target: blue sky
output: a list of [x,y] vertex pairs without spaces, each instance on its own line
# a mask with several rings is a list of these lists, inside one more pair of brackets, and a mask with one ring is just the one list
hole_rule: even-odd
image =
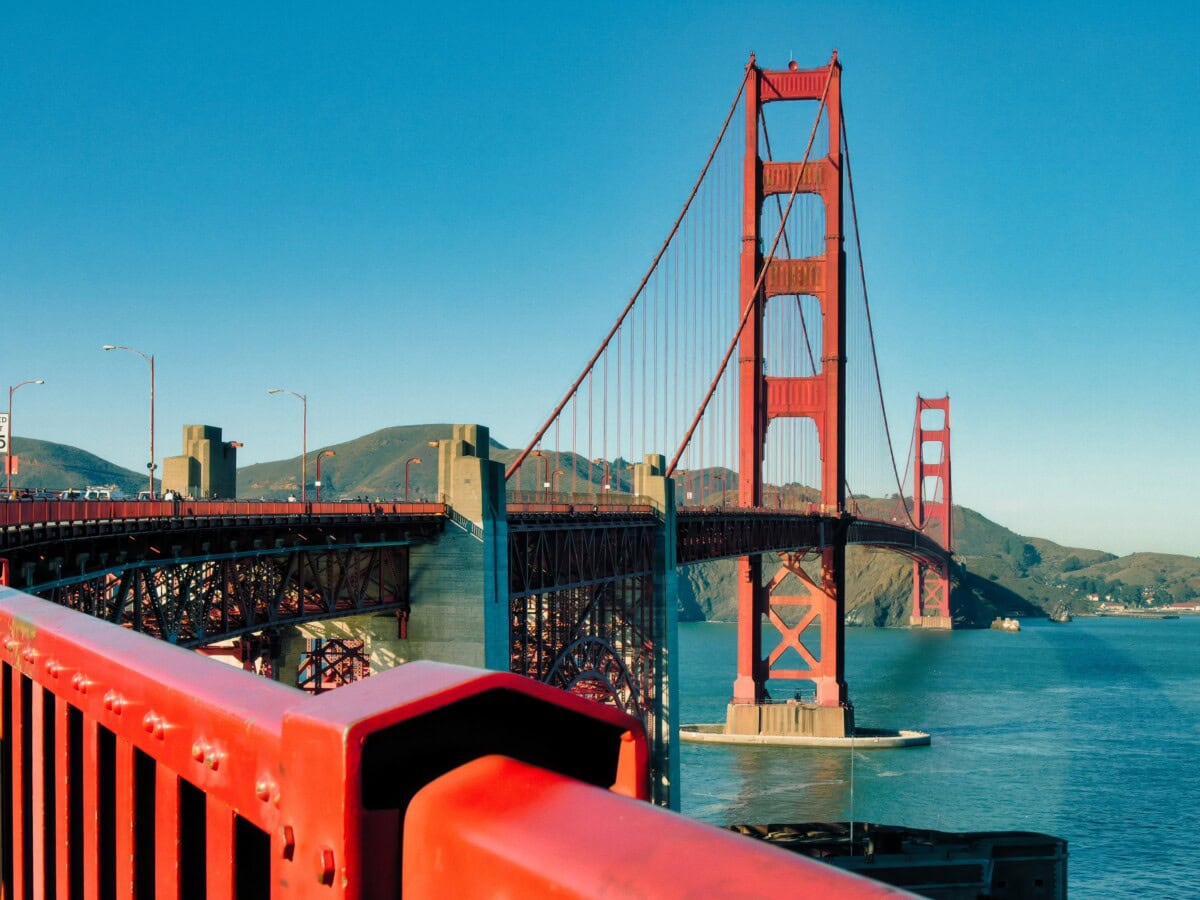
[[297,401],[265,394],[274,385],[308,393],[312,448],[399,423],[480,420],[510,446],[529,437],[599,340],[670,226],[753,50],[767,67],[822,65],[838,47],[880,357],[890,414],[904,444],[915,393],[953,396],[955,499],[1023,533],[1105,550],[1200,553],[1198,229],[1199,20],[1188,6],[893,4],[674,4],[422,5],[204,5],[182,10],[135,4],[8,9],[0,54],[0,384],[45,378],[16,395],[15,433],[78,445],[136,470],[144,470],[146,366],[132,355],[100,352],[102,343],[130,344],[158,356],[158,455],[176,454],[184,422],[220,424],[248,463],[296,455]]

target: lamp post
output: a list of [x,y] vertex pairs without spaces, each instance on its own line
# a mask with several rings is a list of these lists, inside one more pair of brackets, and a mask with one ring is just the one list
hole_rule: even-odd
[[155,356],[132,347],[119,345],[103,345],[102,349],[106,351],[121,350],[137,354],[147,361],[150,371],[150,402],[149,425],[149,453],[150,459],[148,464],[150,500],[155,498],[154,481],[154,473],[156,468],[154,443],[155,431]]
[[557,494],[557,480],[559,476],[565,474],[565,470],[560,468],[552,472],[551,481],[552,485],[551,490],[551,494]]
[[595,464],[604,466],[603,467],[604,474],[602,484],[602,490],[606,491],[611,489],[610,464],[608,460],[598,458],[591,461]]
[[319,452],[316,458],[316,479],[315,483],[316,493],[316,502],[320,504],[320,495],[322,483],[321,476],[321,462],[322,458],[327,456],[331,457],[336,456],[335,451],[327,449]]
[[417,457],[411,457],[406,460],[405,467],[405,502],[409,502],[409,470],[412,463],[421,464],[422,460]]
[[692,475],[691,470],[677,470],[675,474],[677,477],[677,489],[682,489],[683,494],[679,505],[684,506],[692,499]]
[[724,473],[714,473],[711,477],[715,480],[719,480],[721,484],[721,492],[720,496],[721,502],[721,507],[725,508],[726,477]]
[[45,383],[42,379],[24,381],[14,386],[9,386],[8,411],[8,445],[5,449],[6,493],[11,494],[12,456],[12,420],[13,394],[21,387],[32,384],[40,385]]
[[302,466],[301,493],[301,502],[306,502],[307,472],[307,399],[306,395],[287,389],[272,388],[267,390],[268,394],[288,393],[300,399],[302,403],[302,452],[301,456]]
[[[541,460],[542,464],[542,469],[541,490],[544,492],[550,490],[549,459],[541,450],[536,450],[531,454]],[[535,489],[535,496],[537,492]]]

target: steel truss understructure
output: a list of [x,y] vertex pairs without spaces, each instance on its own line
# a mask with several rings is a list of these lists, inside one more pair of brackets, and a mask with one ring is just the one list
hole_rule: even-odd
[[297,687],[310,693],[320,693],[370,677],[370,661],[366,651],[365,643],[362,639],[309,638],[305,652],[302,654],[296,681]]
[[676,512],[678,526],[677,561],[680,565],[696,562],[770,551],[784,551],[822,546],[829,541],[833,523],[828,517],[769,511],[738,510],[697,511],[681,509]]
[[79,611],[191,649],[286,624],[390,610],[403,614],[409,611],[408,545],[383,543],[353,547],[331,546],[302,546],[189,558],[148,560],[34,587],[31,593]]
[[659,522],[654,516],[598,517],[576,516],[509,517],[510,661],[512,671],[621,708],[647,722],[657,711],[659,678],[656,645],[666,637],[656,633],[654,553]]

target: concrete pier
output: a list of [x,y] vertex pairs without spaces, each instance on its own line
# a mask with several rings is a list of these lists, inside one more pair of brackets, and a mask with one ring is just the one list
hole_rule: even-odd
[[725,733],[729,735],[780,736],[806,736],[824,738],[841,738],[854,733],[854,717],[852,709],[844,706],[833,707],[797,702],[778,703],[730,703],[727,707]]

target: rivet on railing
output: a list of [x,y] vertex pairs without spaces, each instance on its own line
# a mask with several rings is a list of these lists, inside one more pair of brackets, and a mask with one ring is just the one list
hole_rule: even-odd
[[5,640],[4,646],[9,652],[15,654],[20,646],[20,642],[10,637]]
[[320,875],[319,880],[321,884],[332,885],[335,872],[335,862],[333,849],[328,848],[321,849],[320,864]]
[[209,746],[203,739],[198,739],[193,743],[191,753],[194,760],[201,763],[205,762],[208,754]]
[[76,673],[72,679],[72,687],[81,693],[86,694],[90,683],[83,673]]
[[159,739],[163,739],[165,735],[165,720],[159,715],[150,710],[143,718],[143,726],[144,730]]
[[256,797],[263,802],[267,802],[271,799],[275,786],[273,781],[269,778],[265,776],[257,780],[255,788]]
[[38,654],[34,648],[30,647],[24,650],[21,655],[28,662],[33,662],[36,658]]
[[48,660],[45,664],[45,668],[48,674],[53,678],[58,678],[62,672],[64,667],[55,660]]

